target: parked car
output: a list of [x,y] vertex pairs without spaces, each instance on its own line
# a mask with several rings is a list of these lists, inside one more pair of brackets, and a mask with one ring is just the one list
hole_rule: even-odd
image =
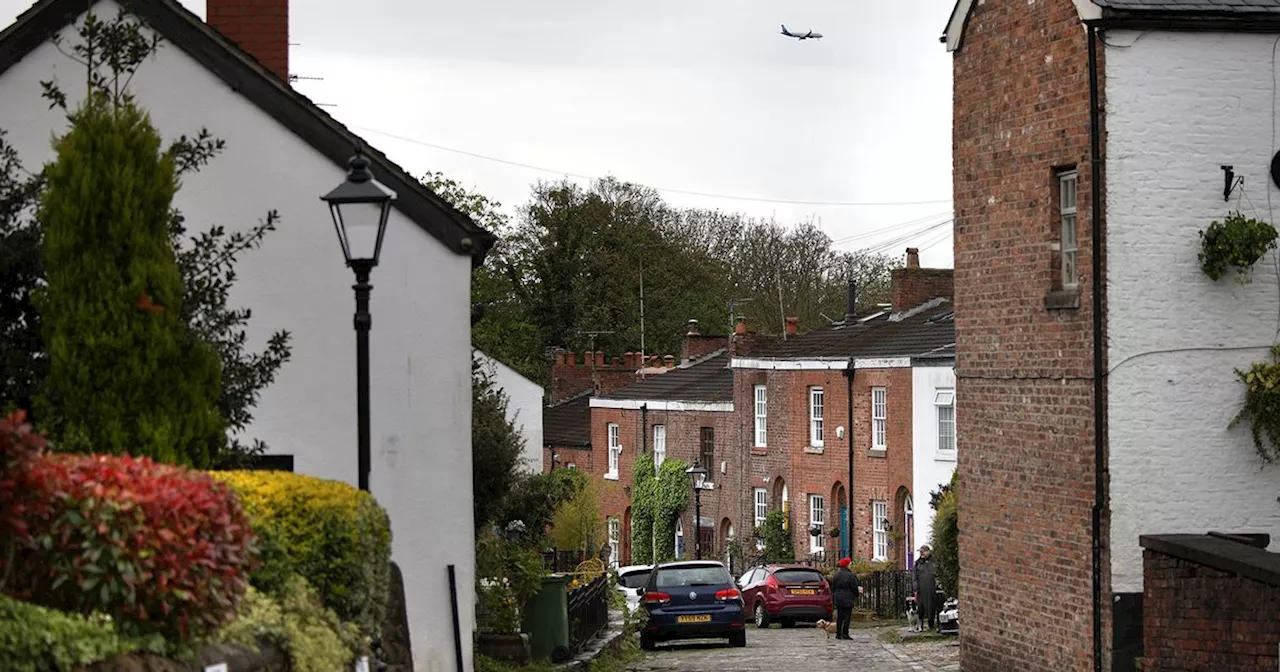
[[948,598],[944,603],[942,609],[937,618],[937,630],[939,634],[950,635],[959,635],[958,602],[956,598]]
[[653,567],[652,565],[631,565],[617,568],[617,582],[616,589],[624,595],[627,608],[632,611],[639,610],[641,603],[641,596],[647,583]]
[[648,613],[648,621],[640,636],[641,649],[652,650],[657,643],[671,640],[715,638],[727,637],[732,645],[738,647],[746,647],[745,613],[741,594],[732,577],[723,563],[714,561],[683,561],[662,564],[651,572],[642,597],[642,602]]
[[754,567],[743,574],[739,581],[744,601],[758,628],[767,628],[774,621],[780,622],[783,627],[791,627],[797,622],[815,622],[821,619],[832,620],[833,601],[829,583],[820,571],[809,567],[790,565],[768,565]]

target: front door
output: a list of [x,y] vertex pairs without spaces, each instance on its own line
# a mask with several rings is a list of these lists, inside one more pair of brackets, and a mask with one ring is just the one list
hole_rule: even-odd
[[842,504],[839,511],[840,539],[840,558],[851,557],[849,550],[848,507]]

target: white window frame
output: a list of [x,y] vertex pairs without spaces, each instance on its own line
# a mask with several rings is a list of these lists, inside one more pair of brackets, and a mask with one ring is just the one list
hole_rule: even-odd
[[872,387],[871,392],[872,402],[871,406],[872,424],[872,450],[887,450],[887,387]]
[[620,547],[620,520],[616,517],[610,517],[608,520],[608,536],[610,552],[610,561],[612,566],[616,567],[619,565]]
[[754,488],[754,512],[755,528],[760,528],[764,523],[766,519],[768,511],[768,491],[764,488]]
[[657,424],[653,426],[653,455],[655,470],[661,467],[666,458],[667,453],[666,444],[666,428],[664,424]]
[[615,423],[607,423],[608,450],[608,470],[604,477],[611,480],[616,480],[619,478],[620,456],[622,448],[620,444],[619,433],[619,426]]
[[1063,289],[1073,289],[1078,286],[1079,268],[1079,248],[1077,220],[1078,177],[1075,169],[1058,173],[1056,182],[1058,187],[1058,207],[1060,222],[1060,252],[1061,282]]
[[954,396],[954,389],[945,388],[936,389],[934,404],[936,409],[937,427],[938,451],[944,455],[953,456],[956,448],[956,433]]
[[825,496],[817,494],[811,494],[809,497],[809,510],[810,526],[817,525],[823,527],[823,533],[815,537],[810,534],[810,544],[811,552],[818,553],[825,551],[824,541],[825,536]]
[[881,500],[877,500],[872,503],[872,511],[874,538],[873,561],[883,561],[887,560],[889,544],[888,533],[885,524],[888,514],[888,502]]
[[810,445],[814,447],[820,447],[824,446],[823,427],[824,399],[824,392],[821,386],[809,387],[809,423]]
[[763,385],[755,385],[753,389],[754,391],[754,415],[755,419],[754,430],[754,443],[755,447],[763,448],[767,446],[767,386]]

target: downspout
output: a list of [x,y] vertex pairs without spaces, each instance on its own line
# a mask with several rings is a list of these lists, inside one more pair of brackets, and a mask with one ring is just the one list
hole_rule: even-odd
[[1102,672],[1103,633],[1102,622],[1103,609],[1102,578],[1102,513],[1105,505],[1104,460],[1106,410],[1104,405],[1103,300],[1104,288],[1101,215],[1102,207],[1101,107],[1098,82],[1097,35],[1093,25],[1087,27],[1090,112],[1091,212],[1091,242],[1093,358],[1095,445],[1094,466],[1095,470],[1094,498],[1092,513],[1093,667],[1096,672]]
[[854,415],[853,411],[854,403],[854,379],[856,374],[855,357],[850,357],[844,373],[847,380],[847,425],[846,435],[848,443],[848,480],[846,506],[847,528],[847,544],[849,557],[856,555],[854,544],[854,490]]

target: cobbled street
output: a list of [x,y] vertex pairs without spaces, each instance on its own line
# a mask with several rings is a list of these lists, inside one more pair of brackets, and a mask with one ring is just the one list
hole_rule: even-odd
[[879,635],[895,628],[853,629],[851,641],[839,641],[812,627],[782,629],[776,626],[765,630],[748,627],[746,648],[733,648],[722,640],[665,643],[629,668],[632,672],[705,672],[728,670],[739,672],[850,672],[958,672],[958,639],[950,638],[925,642],[894,644],[884,642]]

